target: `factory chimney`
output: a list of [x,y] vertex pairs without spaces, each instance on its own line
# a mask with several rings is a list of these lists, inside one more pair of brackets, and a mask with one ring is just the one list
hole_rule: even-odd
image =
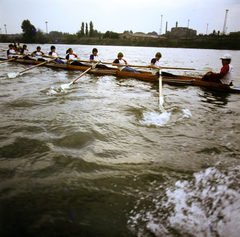
[[165,34],[167,34],[167,32],[168,22],[166,22],[166,30]]
[[222,35],[223,33],[223,35],[226,34],[226,27],[227,19],[227,15],[229,10],[227,9],[226,11],[224,23]]
[[178,26],[178,22],[176,22],[176,29]]

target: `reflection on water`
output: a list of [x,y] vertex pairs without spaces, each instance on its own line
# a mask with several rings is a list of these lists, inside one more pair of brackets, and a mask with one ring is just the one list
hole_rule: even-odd
[[[227,236],[234,236],[238,235],[239,210],[239,144],[240,140],[239,123],[239,95],[218,93],[198,87],[163,85],[164,113],[159,110],[159,96],[157,84],[128,79],[122,79],[111,76],[84,75],[66,91],[59,90],[61,86],[74,80],[81,72],[40,67],[33,69],[14,79],[7,78],[7,73],[20,71],[30,66],[13,63],[0,64],[0,105],[1,109],[0,138],[0,236]],[[163,53],[162,64],[167,66],[203,68],[209,66],[218,72],[221,65],[217,65],[223,51],[213,50],[97,46],[101,60],[110,62],[115,59],[118,52],[122,51],[129,63],[146,65],[158,50]],[[83,59],[87,60],[94,46],[72,45],[73,50]],[[65,45],[57,45],[57,51],[62,57],[69,46]],[[239,51],[231,51],[233,63],[239,64]],[[237,68],[234,75],[236,85],[240,84],[240,73]],[[41,45],[42,50],[48,53],[50,45]],[[30,51],[34,51],[37,45],[28,45]],[[189,74],[190,72],[180,70],[173,73]],[[7,44],[0,44],[1,49],[7,48]]]
[[212,92],[208,91],[205,91],[204,94],[199,94],[200,97],[202,97],[202,102],[211,103],[217,105],[215,106],[227,105],[229,100],[227,99],[231,96],[229,95],[231,94],[218,92],[210,91]]

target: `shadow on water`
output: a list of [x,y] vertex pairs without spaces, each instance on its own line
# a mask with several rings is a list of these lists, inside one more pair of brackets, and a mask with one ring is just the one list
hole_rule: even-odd
[[202,89],[203,93],[204,94],[200,94],[199,92],[199,96],[201,97],[201,101],[205,103],[215,104],[216,105],[220,106],[227,105],[229,101],[229,98],[231,94],[223,92],[209,90],[204,88]]

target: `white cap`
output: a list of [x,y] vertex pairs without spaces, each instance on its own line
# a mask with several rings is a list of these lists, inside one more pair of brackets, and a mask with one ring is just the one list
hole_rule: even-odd
[[231,55],[229,54],[225,54],[224,56],[219,59],[231,59]]

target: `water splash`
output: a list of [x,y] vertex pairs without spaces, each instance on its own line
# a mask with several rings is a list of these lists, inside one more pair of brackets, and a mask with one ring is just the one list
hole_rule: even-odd
[[144,125],[151,126],[151,125],[163,127],[161,126],[169,126],[175,123],[184,119],[185,118],[191,118],[192,116],[192,115],[189,109],[184,109],[182,110],[178,110],[177,112],[173,110],[174,111],[167,112],[166,109],[163,113],[155,112],[147,112],[143,113],[143,117],[139,122]]
[[149,126],[152,125],[159,126],[163,126],[167,124],[167,123],[170,119],[171,113],[169,113],[166,111],[162,112],[164,113],[154,112],[147,112],[143,114],[143,119],[139,121],[141,124]]
[[57,87],[51,86],[51,88],[47,91],[47,95],[53,95],[61,93],[66,93],[66,90],[62,88],[62,85],[61,87]]

